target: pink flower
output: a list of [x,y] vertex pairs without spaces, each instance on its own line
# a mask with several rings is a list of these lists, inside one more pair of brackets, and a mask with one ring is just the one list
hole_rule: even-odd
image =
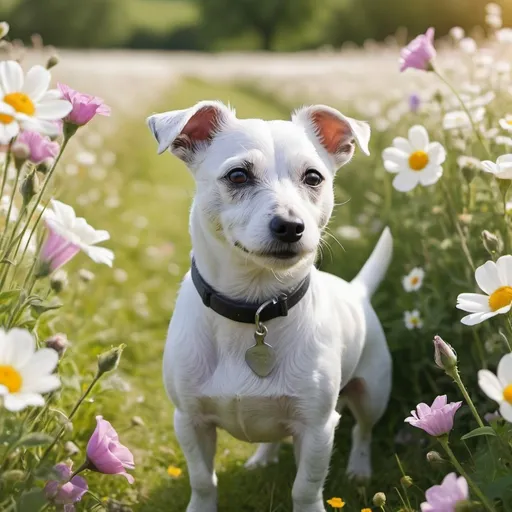
[[422,70],[428,70],[432,59],[436,56],[436,51],[433,44],[434,40],[434,34],[435,30],[431,26],[426,33],[418,36],[400,51],[400,71],[402,72],[409,68],[412,68]]
[[79,502],[88,489],[87,481],[80,476],[75,476],[69,481],[72,472],[71,467],[63,463],[54,466],[54,470],[59,476],[59,480],[54,480],[48,481],[44,489],[46,497],[53,503],[59,505],[64,505],[64,512],[72,512],[75,510],[74,503]]
[[106,116],[110,116],[111,110],[104,102],[101,98],[78,92],[66,85],[58,82],[57,86],[61,93],[63,98],[71,102],[73,108],[69,114],[64,119],[65,122],[79,126],[85,125],[97,114]]
[[49,137],[42,135],[37,132],[27,131],[23,131],[17,138],[13,146],[13,152],[16,152],[16,148],[28,148],[28,155],[27,159],[34,164],[39,164],[48,159],[54,159],[58,154],[60,147],[58,143],[50,140]]
[[41,249],[40,257],[40,267],[37,273],[38,277],[47,276],[70,261],[74,256],[80,252],[80,246],[73,243],[53,229],[51,224],[47,223],[48,233],[47,237]]
[[443,395],[436,398],[431,406],[421,403],[417,405],[416,411],[411,411],[412,416],[405,419],[405,422],[422,429],[429,434],[436,437],[449,433],[453,427],[454,417],[456,412],[460,407],[463,402],[447,403],[447,396]]
[[468,499],[468,484],[464,477],[457,478],[456,474],[452,472],[446,476],[440,485],[435,485],[425,492],[427,501],[421,504],[421,512],[455,512],[457,504]]
[[118,434],[109,422],[104,420],[102,416],[96,416],[97,426],[87,445],[87,457],[90,465],[90,469],[107,474],[121,474],[127,479],[129,483],[133,483],[134,479],[132,475],[128,474],[124,469],[135,469],[133,456],[129,449],[119,442]]

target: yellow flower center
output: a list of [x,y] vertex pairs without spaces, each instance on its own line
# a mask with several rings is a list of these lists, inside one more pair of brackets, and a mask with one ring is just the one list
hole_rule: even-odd
[[429,158],[427,153],[423,151],[414,151],[409,157],[409,166],[412,170],[417,171],[423,170],[429,162]]
[[510,119],[506,121],[508,125],[512,125],[512,119]]
[[33,116],[35,112],[35,106],[29,96],[23,93],[19,92],[11,93],[4,96],[3,101],[12,107],[18,112],[29,116]]
[[11,366],[7,365],[0,365],[0,385],[4,386],[8,389],[10,393],[15,393],[21,389],[22,383],[22,377],[16,369]]
[[512,287],[508,286],[504,286],[499,288],[490,295],[488,302],[490,307],[492,311],[496,311],[512,303]]
[[14,120],[14,118],[13,117],[6,114],[4,114],[0,113],[0,123],[5,124],[9,124],[13,122]]
[[415,276],[411,278],[411,283],[412,285],[416,285],[419,281],[419,277]]
[[503,391],[503,397],[505,401],[512,405],[512,384],[511,384],[507,386],[506,386]]

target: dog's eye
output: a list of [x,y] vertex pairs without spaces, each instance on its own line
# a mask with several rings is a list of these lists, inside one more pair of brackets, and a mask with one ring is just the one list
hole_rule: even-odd
[[242,168],[238,168],[231,170],[227,175],[228,180],[232,183],[235,184],[239,185],[247,183],[249,180],[249,172]]
[[303,182],[309,186],[313,187],[317,187],[318,186],[322,183],[324,179],[322,175],[317,171],[312,169],[306,171],[303,178]]

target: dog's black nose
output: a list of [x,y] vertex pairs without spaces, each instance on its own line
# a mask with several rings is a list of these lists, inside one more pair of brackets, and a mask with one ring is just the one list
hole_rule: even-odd
[[288,219],[280,216],[274,216],[270,223],[270,229],[275,238],[282,242],[291,243],[298,242],[301,238],[305,228],[303,221],[297,217]]

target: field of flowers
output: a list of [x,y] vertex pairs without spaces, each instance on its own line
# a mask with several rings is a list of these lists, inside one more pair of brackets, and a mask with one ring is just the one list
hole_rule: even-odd
[[[394,387],[388,411],[375,430],[373,481],[351,483],[344,475],[352,419],[346,414],[340,424],[325,494],[327,509],[409,511],[512,510],[512,326],[509,312],[512,302],[512,196],[508,196],[512,175],[512,74],[512,29],[501,28],[499,7],[488,5],[489,38],[476,42],[454,27],[449,39],[434,41],[431,30],[402,50],[396,41],[383,48],[286,56],[254,56],[247,67],[247,56],[182,56],[61,53],[61,62],[35,38],[36,52],[5,43],[0,50],[0,163],[1,167],[0,310],[0,510],[31,512],[40,510],[185,511],[189,493],[185,463],[172,431],[172,409],[161,386],[160,368],[165,332],[179,282],[190,262],[187,218],[194,185],[182,165],[166,155],[159,158],[143,120],[152,111],[187,107],[204,98],[217,98],[235,105],[240,117],[287,118],[291,109],[304,102],[328,103],[353,116],[370,121],[373,130],[370,158],[359,156],[338,174],[336,215],[326,232],[320,267],[350,279],[365,260],[383,226],[390,225],[396,242],[393,265],[374,302],[385,328],[394,362]],[[216,462],[219,479],[219,511],[291,511],[289,494],[294,475],[293,449],[285,443],[278,465],[247,472],[242,466],[253,448],[221,434]]]

